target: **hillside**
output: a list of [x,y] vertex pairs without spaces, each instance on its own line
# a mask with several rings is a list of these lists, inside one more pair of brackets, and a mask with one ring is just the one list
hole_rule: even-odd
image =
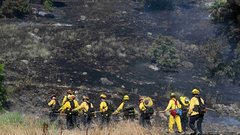
[[[195,1],[189,0],[182,2],[164,3],[158,2],[152,7],[141,2],[129,0],[103,1],[97,0],[56,0],[52,12],[45,10],[42,5],[36,3],[31,5],[33,13],[22,19],[16,18],[0,20],[0,62],[5,64],[5,85],[9,95],[8,102],[8,110],[45,117],[48,112],[47,103],[51,95],[56,94],[61,100],[67,88],[72,88],[79,99],[84,95],[89,95],[91,99],[97,99],[100,93],[105,92],[118,104],[121,100],[122,96],[127,93],[131,96],[133,102],[137,103],[139,95],[145,95],[153,97],[157,106],[162,109],[166,107],[169,91],[174,91],[190,96],[191,89],[196,87],[201,88],[202,95],[206,99],[208,106],[218,110],[222,115],[209,113],[209,120],[205,123],[211,123],[211,119],[222,117],[226,117],[223,123],[219,122],[219,127],[232,126],[230,120],[234,119],[239,116],[240,112],[239,85],[239,42],[233,45],[229,41],[228,34],[222,31],[226,24],[213,23],[205,6],[205,1]],[[154,45],[156,38],[163,42],[171,42],[172,46],[178,55],[179,61],[178,65],[174,68],[162,67],[153,62],[150,52]],[[162,4],[171,8],[165,8],[158,5]],[[239,120],[232,127],[239,126]],[[96,107],[100,101],[94,100]]]

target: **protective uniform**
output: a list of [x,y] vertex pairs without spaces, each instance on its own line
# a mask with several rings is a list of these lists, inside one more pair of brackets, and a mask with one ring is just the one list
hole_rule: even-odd
[[186,131],[187,129],[188,123],[188,119],[187,112],[188,114],[189,101],[188,97],[184,96],[181,96],[180,99],[181,107],[182,111],[181,120],[183,131]]
[[62,101],[62,106],[68,101],[68,97],[69,95],[73,95],[73,94],[72,90],[68,89],[70,90],[67,90],[67,95],[65,95]]
[[150,128],[151,126],[151,115],[148,114],[147,110],[151,107],[152,107],[153,104],[151,100],[151,104],[149,101],[150,104],[145,104],[144,102],[146,98],[140,97],[139,102],[140,102],[139,105],[139,109],[141,114],[140,117],[140,125],[142,125],[144,127]]
[[108,105],[106,99],[106,95],[105,94],[101,94],[100,96],[101,100],[100,105],[101,121],[101,126],[102,128],[105,124],[108,125],[110,121],[110,114],[108,112]]
[[[192,135],[196,135],[197,134],[197,130],[198,131],[200,135],[203,134],[202,129],[202,123],[204,116],[204,114],[198,114],[200,113],[195,110],[195,107],[199,105],[199,99],[198,99],[199,97],[202,103],[203,104],[204,104],[204,100],[201,98],[199,96],[200,93],[199,90],[195,89],[194,88],[192,92],[193,96],[190,101],[189,109],[188,114],[190,116],[190,120],[189,124],[190,128],[194,131],[192,134]],[[197,120],[197,128],[195,127],[195,123]]]
[[76,120],[77,114],[72,111],[74,109],[78,107],[79,105],[77,101],[72,99],[74,98],[73,95],[69,95],[68,97],[68,101],[58,110],[62,113],[64,112],[68,115],[66,115],[67,128],[70,129],[74,128],[75,123],[76,125]]
[[55,96],[52,96],[50,101],[48,102],[48,106],[51,107],[51,113],[50,111],[49,116],[50,122],[55,122],[53,121],[57,120],[58,116],[57,112],[58,114],[58,110],[60,106]]
[[83,112],[82,121],[84,126],[86,127],[90,126],[91,120],[92,120],[92,116],[90,115],[88,111],[91,110],[88,108],[93,108],[93,104],[88,101],[89,100],[85,100],[80,104],[81,105],[76,108],[72,110],[75,111],[82,111]]
[[133,105],[132,104],[131,105],[129,101],[129,97],[130,96],[126,95],[123,97],[123,101],[116,110],[113,114],[114,115],[120,113],[123,109],[124,119],[129,120],[134,120],[135,118],[135,109]]
[[[171,115],[169,117],[169,125],[168,123],[169,128],[169,132],[171,133],[175,132],[173,131],[173,127],[175,123],[176,122],[179,134],[180,132],[181,134],[182,130],[181,119],[179,115],[176,115],[175,117]],[[174,96],[173,98],[171,98],[166,109],[164,110],[166,111],[175,109],[180,108],[181,108],[181,105],[175,98]],[[177,101],[177,105],[175,105],[175,101]]]

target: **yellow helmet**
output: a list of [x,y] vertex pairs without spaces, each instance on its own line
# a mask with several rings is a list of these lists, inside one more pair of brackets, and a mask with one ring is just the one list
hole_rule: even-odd
[[100,98],[104,98],[104,99],[108,97],[104,94],[102,94],[101,93]]
[[193,95],[199,95],[200,93],[201,92],[197,89],[193,89],[192,92]]
[[153,102],[151,98],[149,97],[145,97],[143,100],[143,102],[144,106],[148,107],[152,107],[153,106]]
[[129,96],[128,95],[124,95],[123,100],[129,100]]

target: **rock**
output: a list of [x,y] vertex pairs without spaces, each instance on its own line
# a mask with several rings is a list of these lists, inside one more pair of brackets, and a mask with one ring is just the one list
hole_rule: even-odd
[[155,71],[158,71],[160,69],[156,66],[158,65],[148,65],[148,69],[149,68]]
[[153,34],[151,32],[147,32],[147,36],[152,36]]
[[35,15],[40,16],[50,18],[55,18],[55,15],[47,12],[41,11],[35,13],[37,14]]
[[104,85],[113,85],[113,82],[109,80],[107,79],[109,78],[100,78],[101,83]]
[[122,11],[122,14],[127,14],[127,11]]
[[188,69],[192,69],[194,65],[193,64],[193,63],[187,61],[183,61],[182,64],[183,67]]
[[34,33],[38,33],[39,31],[39,29],[38,28],[34,28]]
[[56,23],[54,24],[53,25],[53,26],[64,27],[62,26],[67,27],[71,27],[72,25],[73,24],[68,24],[60,23]]
[[40,37],[35,34],[31,32],[28,32],[28,34],[32,37],[37,40],[41,40],[41,37]]
[[22,60],[20,61],[27,65],[28,63],[29,65],[29,61],[27,60]]
[[88,49],[91,49],[92,47],[92,45],[86,45],[87,50]]
[[120,57],[126,57],[127,56],[126,53],[123,53],[119,52],[118,55]]
[[87,75],[88,73],[87,72],[83,72],[82,75]]
[[80,19],[83,21],[85,21],[87,17],[83,15],[81,15]]

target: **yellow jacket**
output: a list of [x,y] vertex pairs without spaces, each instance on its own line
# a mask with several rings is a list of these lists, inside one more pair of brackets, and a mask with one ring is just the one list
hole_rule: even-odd
[[[79,111],[88,112],[89,108],[89,106],[87,102],[85,101],[81,103],[80,106],[76,107],[78,108],[73,109],[73,111]],[[93,108],[93,104],[91,103],[90,102],[91,108]]]
[[[175,98],[172,98],[169,102],[167,108],[164,110],[167,111],[171,109],[172,111],[172,109],[181,108],[181,105]],[[175,101],[173,100],[176,100],[177,102],[177,106],[175,105]]]
[[143,102],[142,101],[139,105],[139,108],[140,112],[144,112],[147,108],[145,106]]
[[53,99],[49,101],[48,104],[49,107],[54,108],[54,107],[56,104],[56,100],[53,100]]
[[73,109],[78,107],[79,105],[77,101],[75,100],[73,100],[74,104],[74,108],[71,108],[71,106],[70,101],[67,101],[59,110],[61,113],[65,111],[68,111],[73,110]]
[[101,101],[100,106],[100,112],[103,113],[107,111],[108,109],[108,107],[106,101]]
[[65,95],[62,101],[62,107],[68,100],[68,95],[71,95],[69,94],[67,95]]
[[[191,117],[192,116],[199,114],[199,113],[193,110],[195,106],[195,105],[199,105],[198,98],[196,97],[192,97],[190,101],[189,109],[188,113]],[[204,101],[201,97],[201,101],[204,105]]]

